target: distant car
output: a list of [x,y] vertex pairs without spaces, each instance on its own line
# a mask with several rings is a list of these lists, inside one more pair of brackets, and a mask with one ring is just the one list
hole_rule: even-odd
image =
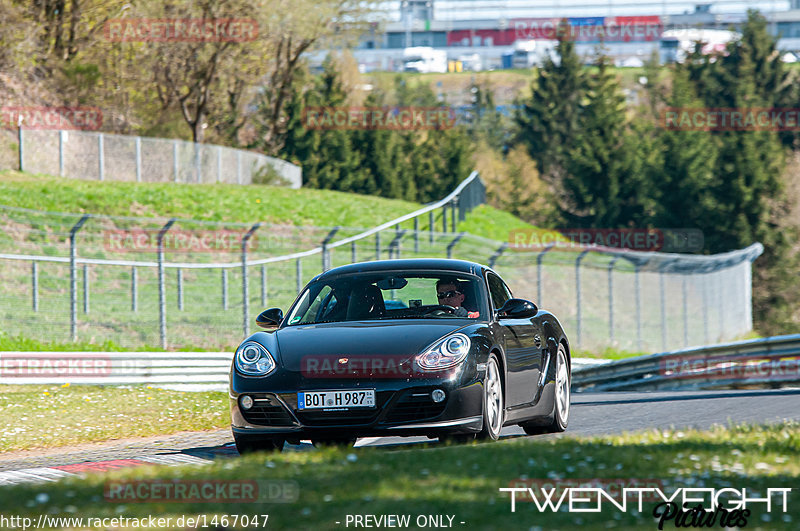
[[258,315],[257,324],[272,331],[254,333],[237,347],[230,375],[230,403],[233,435],[239,452],[282,449],[284,443],[309,439],[316,444],[349,444],[364,436],[422,436],[452,440],[497,439],[503,425],[521,425],[528,434],[564,431],[567,427],[570,404],[571,360],[569,342],[557,318],[531,302],[515,298],[499,275],[486,266],[464,261],[437,259],[369,261],[335,268],[312,278],[285,315],[277,307]]

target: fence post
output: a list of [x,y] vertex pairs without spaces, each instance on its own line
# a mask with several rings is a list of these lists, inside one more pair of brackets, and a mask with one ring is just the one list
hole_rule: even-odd
[[403,230],[398,232],[397,232],[394,238],[389,246],[389,258],[391,259],[394,253],[394,257],[399,259],[400,255],[399,245],[402,238],[408,230]]
[[136,266],[132,266],[131,271],[131,308],[132,312],[137,312],[137,270]]
[[222,147],[217,145],[217,182],[220,183],[222,179]]
[[173,139],[173,166],[174,182],[179,182],[179,168],[178,147],[178,141]]
[[414,250],[415,254],[419,254],[419,219],[415,215],[414,220]]
[[[243,337],[247,337],[248,333],[248,324],[249,302],[248,285],[247,262],[247,246],[248,242],[256,230],[262,225],[259,221],[258,223],[254,224],[243,237],[241,245],[242,263],[242,276],[243,310]],[[263,274],[263,265],[262,267],[262,276]],[[262,297],[264,296],[262,292]]]
[[608,268],[608,295],[609,303],[608,301],[609,324],[609,334],[610,344],[614,345],[614,307],[613,284],[613,271],[615,264],[619,259],[619,255],[610,261]]
[[64,141],[65,131],[59,129],[59,176],[64,176],[65,167],[64,158]]
[[709,281],[703,281],[702,295],[703,313],[704,344],[707,345],[709,344],[709,326],[708,303],[709,296],[708,298]]
[[446,233],[447,231],[447,205],[445,204],[442,208],[442,214],[443,212],[442,218],[443,228],[443,232]]
[[639,270],[641,266],[637,263],[635,266],[634,276],[636,319],[637,343],[637,349],[640,353],[642,349],[641,311],[640,288]]
[[452,250],[457,243],[458,243],[460,239],[462,239],[465,233],[461,232],[449,243],[446,249],[448,259],[452,258]]
[[434,236],[434,211],[430,209],[429,214],[429,244],[433,246]]
[[262,264],[261,269],[261,303],[262,309],[266,308],[267,300],[267,273],[266,264]]
[[38,263],[34,260],[32,263],[32,303],[33,311],[36,312],[38,311]]
[[196,183],[201,183],[202,181],[201,162],[200,145],[196,142],[192,144],[194,145],[195,157]]
[[137,136],[135,138],[136,164],[136,181],[140,183],[142,179],[141,172],[141,137]]
[[501,256],[508,246],[508,242],[504,242],[495,252],[489,259],[488,264],[490,268],[493,268],[498,258]]
[[351,263],[356,263],[357,259],[357,257],[356,242],[354,241],[352,242],[351,243]]
[[376,231],[375,236],[376,236],[375,245],[376,260],[380,260],[381,259],[380,240],[380,233]]
[[21,113],[18,118],[18,147],[19,171],[22,172],[24,171],[24,146],[23,125],[22,127],[23,119]]
[[76,233],[80,230],[83,225],[91,216],[90,214],[84,214],[76,224],[70,229],[70,307],[71,333],[72,341],[77,341],[77,282],[76,259],[76,248],[75,239]]
[[537,258],[537,303],[541,308],[542,304],[542,263],[543,255],[551,249],[556,244],[551,243],[546,246],[544,250],[538,253]]
[[451,226],[452,232],[456,232],[457,228],[456,221],[456,208],[458,203],[458,199],[454,199],[450,204],[451,218]]
[[686,274],[681,274],[682,282],[683,314],[684,336],[684,347],[688,347],[689,342],[688,327],[688,317],[687,294],[687,289]]
[[98,133],[98,160],[99,180],[102,181],[104,180],[104,137],[103,133]]
[[298,295],[302,288],[302,267],[301,258],[297,258],[296,263],[296,288]]
[[88,264],[84,264],[83,269],[83,310],[84,314],[89,314],[89,285]]
[[171,218],[159,231],[157,238],[158,274],[159,298],[160,335],[161,345],[163,349],[167,349],[166,313],[165,283],[164,276],[164,258],[163,237],[175,222],[177,218]]
[[222,268],[222,302],[223,310],[226,311],[228,310],[228,272],[227,268]]
[[330,254],[328,247],[330,241],[340,228],[341,227],[337,226],[332,229],[323,240],[321,243],[322,253],[322,272],[327,271],[331,267]]
[[577,340],[576,344],[579,349],[582,344],[582,300],[581,293],[580,270],[580,264],[583,259],[590,251],[584,250],[579,255],[576,260],[575,265],[576,296],[576,328]]
[[182,268],[176,268],[177,292],[177,305],[179,311],[183,311],[184,307],[183,279]]

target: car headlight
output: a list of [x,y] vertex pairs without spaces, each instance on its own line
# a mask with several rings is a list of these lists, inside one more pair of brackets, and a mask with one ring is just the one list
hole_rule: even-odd
[[452,367],[462,362],[466,357],[470,349],[471,343],[469,337],[462,333],[454,333],[436,342],[422,353],[417,356],[416,360],[419,366],[425,370],[439,370]]
[[276,366],[275,360],[267,350],[267,349],[257,342],[249,341],[242,344],[237,350],[235,357],[235,365],[237,370],[243,374],[253,376],[265,376],[274,370]]

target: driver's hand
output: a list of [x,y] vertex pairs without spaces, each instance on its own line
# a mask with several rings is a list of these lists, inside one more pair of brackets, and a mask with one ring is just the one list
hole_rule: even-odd
[[465,308],[461,307],[457,307],[453,315],[459,317],[466,317],[468,316],[468,312]]

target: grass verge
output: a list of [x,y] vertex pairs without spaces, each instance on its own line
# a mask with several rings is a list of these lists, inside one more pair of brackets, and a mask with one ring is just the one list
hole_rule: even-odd
[[[0,172],[0,202],[4,205],[51,212],[90,213],[116,216],[173,217],[210,221],[245,223],[263,222],[322,227],[371,227],[421,208],[420,204],[407,201],[325,190],[248,185],[114,182],[108,181],[101,182],[59,178],[45,175],[35,175],[7,170]],[[462,229],[479,236],[507,240],[509,228],[533,227],[507,213],[485,205],[468,217]],[[426,219],[420,220],[425,227]]]
[[66,384],[62,386],[0,385],[0,452],[28,449],[47,448],[91,442],[97,442],[123,438],[163,435],[185,431],[198,431],[223,428],[229,425],[228,403],[224,394],[217,392],[185,392],[166,390],[150,386],[135,386],[123,387],[81,386]]
[[[628,485],[639,480],[658,485],[668,497],[678,488],[747,488],[749,495],[765,495],[768,488],[796,487],[800,464],[800,427],[796,422],[764,426],[741,425],[701,432],[665,430],[583,439],[571,438],[543,439],[519,438],[490,444],[389,449],[339,449],[279,454],[256,454],[199,467],[129,469],[44,485],[4,487],[0,503],[0,513],[33,517],[42,514],[91,517],[145,517],[149,515],[177,518],[183,515],[212,514],[269,515],[270,528],[317,529],[344,529],[347,515],[410,515],[412,523],[419,515],[453,516],[453,527],[468,529],[562,529],[587,528],[658,529],[652,513],[655,502],[644,501],[644,511],[639,513],[631,501],[625,513],[606,503],[597,513],[540,512],[534,504],[518,498],[515,512],[511,513],[509,493],[497,489],[537,480],[557,486],[593,480],[603,485]],[[178,503],[112,498],[109,489],[116,483],[141,480],[160,482],[211,482],[267,480],[293,486],[297,499],[287,503]],[[775,505],[766,513],[763,504],[751,504],[752,513],[747,520],[748,529],[795,529],[800,517],[800,505],[791,492],[786,514]],[[674,522],[665,524],[665,529],[675,528]]]

